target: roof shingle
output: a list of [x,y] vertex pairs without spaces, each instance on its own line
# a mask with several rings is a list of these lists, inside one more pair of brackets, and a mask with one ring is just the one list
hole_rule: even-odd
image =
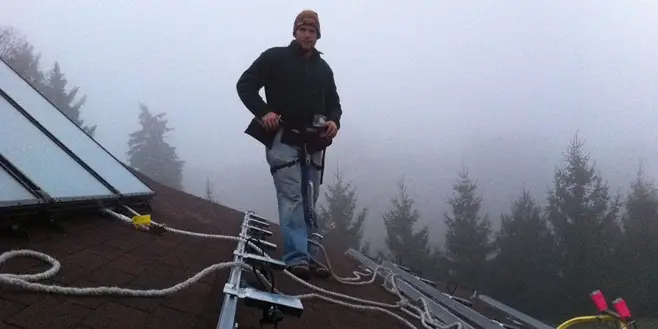
[[[236,241],[198,238],[165,232],[161,237],[137,230],[131,226],[107,216],[95,214],[76,214],[62,220],[64,233],[58,233],[35,221],[28,226],[30,240],[13,236],[0,239],[0,252],[15,249],[30,249],[48,254],[61,262],[61,270],[55,276],[39,283],[79,287],[114,286],[137,289],[160,289],[169,287],[187,279],[208,266],[231,260]],[[228,271],[222,271],[205,277],[187,289],[166,297],[76,296],[55,295],[24,291],[14,287],[0,285],[0,328],[45,329],[166,328],[182,328],[206,329],[215,328],[219,317],[223,296],[222,290],[228,278]],[[179,229],[214,234],[236,235],[243,217],[243,213],[161,185],[144,178],[157,193],[151,204],[153,220]],[[302,301],[305,309],[301,318],[286,317],[279,328],[342,328],[404,328],[404,324],[389,316],[348,308],[316,299]],[[391,303],[396,302],[396,297],[386,292],[378,283],[364,286],[343,285],[333,280],[323,282],[311,282],[326,289],[353,296]],[[11,259],[0,267],[0,273],[35,273],[47,270],[51,266],[33,258]],[[355,264],[338,247],[328,248],[334,270],[341,276],[350,276]],[[246,307],[241,300],[236,318],[241,329],[259,328],[260,310]],[[276,273],[277,290],[292,295],[314,292],[280,273]],[[276,237],[272,241],[282,246],[276,225],[271,225]],[[421,328],[420,323],[402,312],[396,312]],[[272,257],[280,257],[282,253],[278,249]]]

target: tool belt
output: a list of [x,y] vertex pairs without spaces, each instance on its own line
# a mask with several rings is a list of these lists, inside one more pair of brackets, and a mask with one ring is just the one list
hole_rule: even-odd
[[[332,140],[320,136],[320,131],[312,128],[308,128],[286,127],[284,124],[281,137],[281,143],[295,147],[299,150],[297,158],[287,163],[276,166],[270,168],[272,175],[281,169],[294,166],[298,164],[302,166],[311,166],[320,171],[321,171],[320,185],[323,181],[324,167],[325,162],[326,148],[332,144]],[[312,155],[322,150],[322,164],[317,164],[312,161]]]
[[284,125],[282,129],[281,143],[300,148],[306,148],[307,152],[311,154],[324,150],[332,144],[332,140],[320,136],[321,131],[314,128],[305,127],[301,128],[293,127],[287,127]]

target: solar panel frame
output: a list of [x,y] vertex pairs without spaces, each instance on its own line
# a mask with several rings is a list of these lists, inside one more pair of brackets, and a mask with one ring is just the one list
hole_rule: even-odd
[[[14,181],[19,189],[22,187],[24,195],[12,200],[4,199],[6,200],[0,200],[0,208],[19,207],[33,206],[43,204],[44,201],[39,194],[35,192],[31,186],[30,186],[6,165],[6,160],[0,153],[0,177],[5,177],[4,181]],[[30,198],[26,198],[27,195],[31,196]],[[4,179],[0,178],[0,182]]]
[[[104,156],[109,156],[108,160],[112,160],[133,179],[135,183],[141,184],[144,191],[140,192],[122,192],[109,182],[95,170],[76,153],[63,143],[59,139],[28,111],[24,108],[0,86],[0,96],[9,97],[22,113],[50,137],[55,141],[73,158],[82,165],[90,173],[98,180],[109,188],[122,200],[130,200],[147,201],[153,197],[155,193],[143,180],[136,175],[123,163],[116,158],[116,157],[93,138],[87,134],[81,127],[76,124],[38,90],[23,78],[9,65],[4,60],[0,59],[2,63],[8,71],[15,75],[34,92],[36,97],[39,97],[53,108],[60,112],[61,115],[82,134],[92,142],[94,147],[98,147]],[[87,159],[93,159],[88,156]]]
[[503,303],[493,298],[486,295],[478,294],[478,299],[495,308],[509,314],[510,316],[528,324],[532,326],[537,329],[554,329],[554,328],[543,322],[514,308]]
[[[117,195],[112,188],[96,175],[67,148],[39,123],[24,112],[4,91],[0,90],[0,105],[4,106],[0,110],[4,118],[3,125],[8,125],[6,132],[10,138],[17,138],[13,141],[18,141],[16,130],[23,129],[26,135],[34,134],[29,138],[41,141],[35,144],[28,142],[18,146],[18,154],[13,146],[4,145],[0,149],[11,154],[3,154],[5,167],[11,168],[13,173],[31,182],[32,187],[49,195],[49,202],[63,203],[68,202],[77,202],[85,200],[95,200],[118,199]],[[31,172],[27,172],[19,166],[31,165],[32,160],[43,161],[44,154],[39,154],[33,160],[26,156],[25,150],[32,147],[43,153],[50,153],[51,159],[62,167],[51,169],[62,170],[68,166],[73,165],[70,169],[86,176],[84,177],[76,176],[80,179],[78,183],[89,189],[85,192],[75,190],[74,185],[64,186],[59,181],[52,184],[48,181],[42,169],[31,167]]]
[[53,198],[45,191],[24,174],[24,173],[10,162],[0,153],[0,169],[6,172],[19,183],[25,187],[31,194],[37,197],[36,199],[7,201],[5,202],[0,202],[0,220],[6,218],[17,218],[43,212],[44,210],[48,212],[70,211],[75,209],[80,210],[91,208],[104,207],[117,204],[119,198],[115,194],[103,196],[59,198]]

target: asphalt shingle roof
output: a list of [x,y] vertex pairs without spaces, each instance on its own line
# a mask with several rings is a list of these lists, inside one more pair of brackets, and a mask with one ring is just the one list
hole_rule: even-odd
[[[138,289],[159,289],[171,286],[185,280],[210,265],[231,260],[236,241],[206,239],[174,234],[167,232],[160,236],[140,231],[109,216],[93,213],[73,215],[61,218],[63,234],[35,220],[28,227],[29,239],[13,236],[0,237],[0,252],[15,249],[30,249],[48,254],[61,262],[61,270],[56,276],[39,283],[81,287],[114,286]],[[166,297],[146,298],[140,297],[102,296],[81,297],[29,292],[13,287],[0,285],[0,329],[103,329],[107,328],[210,329],[216,327],[223,299],[222,290],[228,278],[229,271],[222,271],[204,278],[186,290]],[[151,204],[153,220],[180,229],[204,233],[234,235],[239,231],[243,213],[161,185],[142,177],[157,194]],[[321,329],[342,328],[405,328],[402,323],[390,316],[370,311],[361,311],[315,299],[302,301],[305,309],[301,318],[286,317],[278,328],[314,328]],[[312,283],[327,289],[358,297],[393,303],[397,298],[380,287],[381,282],[363,286],[344,285],[332,280]],[[0,273],[37,273],[48,269],[50,265],[36,259],[22,258],[11,260],[0,267]],[[339,242],[326,246],[337,275],[350,276],[356,264],[345,255]],[[261,310],[246,307],[241,301],[236,317],[241,329],[260,328]],[[312,291],[280,273],[276,275],[277,289],[287,294],[304,294]],[[270,229],[275,232],[274,242],[282,246],[277,227],[274,223]],[[400,315],[422,328],[418,321],[399,311]],[[142,213],[148,213],[147,209],[135,209]],[[280,257],[280,249],[273,256]]]

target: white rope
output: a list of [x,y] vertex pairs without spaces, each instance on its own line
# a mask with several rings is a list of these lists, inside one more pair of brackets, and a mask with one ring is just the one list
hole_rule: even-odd
[[[308,240],[320,248],[327,262],[327,266],[314,259],[316,263],[328,270],[337,281],[344,284],[359,285],[365,285],[374,283],[380,270],[386,270],[389,272],[385,279],[384,288],[388,291],[397,295],[400,300],[394,304],[390,304],[359,298],[344,294],[337,293],[311,284],[299,278],[287,270],[283,272],[299,283],[307,287],[325,294],[340,298],[345,299],[364,304],[370,304],[371,306],[346,303],[342,301],[316,294],[309,294],[294,296],[300,299],[313,298],[318,298],[344,306],[365,310],[376,310],[393,316],[404,323],[411,328],[417,329],[414,325],[398,315],[384,308],[399,308],[406,313],[415,318],[421,321],[424,327],[430,329],[449,329],[451,328],[462,329],[461,323],[457,322],[448,325],[444,325],[435,320],[431,314],[426,300],[421,297],[420,299],[424,307],[424,312],[409,302],[407,298],[402,295],[397,288],[396,281],[397,277],[388,269],[380,265],[374,270],[370,279],[365,281],[359,281],[362,277],[369,275],[356,271],[352,273],[356,276],[349,278],[338,277],[331,266],[330,260],[323,245],[313,240]],[[179,234],[205,238],[238,240],[247,240],[242,238],[233,236],[206,234],[174,229],[152,221],[152,224],[162,227],[167,231]],[[132,223],[132,220],[126,216],[116,213],[106,209],[105,212],[127,223]],[[251,242],[247,241],[248,244],[264,256],[271,259],[271,257]],[[263,282],[270,283],[261,274],[257,272]],[[127,207],[124,207],[134,214],[139,214]],[[392,288],[386,286],[387,282],[391,282]],[[412,312],[406,308],[411,308]],[[146,226],[141,228],[148,229]]]
[[[196,283],[205,276],[217,271],[237,266],[252,270],[251,266],[238,262],[226,262],[214,264],[204,269],[186,280],[168,288],[139,290],[116,287],[90,287],[84,288],[42,284],[33,282],[50,278],[57,274],[61,267],[59,261],[46,254],[31,250],[13,250],[0,254],[0,267],[11,258],[20,257],[31,257],[39,259],[51,264],[51,268],[41,273],[33,274],[22,274],[0,273],[0,283],[19,287],[28,290],[57,294],[72,295],[116,295],[128,297],[157,297],[169,295],[183,290]],[[376,280],[377,274],[380,270],[388,270],[383,286],[386,290],[397,295],[400,300],[394,304],[388,304],[338,293],[315,286],[299,278],[287,270],[283,272],[303,285],[324,294],[368,305],[363,305],[350,303],[314,293],[293,296],[302,299],[316,298],[350,308],[362,310],[378,311],[394,317],[410,328],[417,329],[411,322],[385,308],[398,308],[409,315],[421,321],[422,325],[428,329],[462,329],[462,324],[457,322],[449,325],[444,325],[436,320],[432,315],[424,298],[419,298],[424,310],[415,306],[397,289],[396,276],[388,269],[380,265],[372,273],[372,278],[366,281],[357,281],[367,274],[356,271],[352,273],[356,276],[349,278],[336,277],[331,267],[325,248],[317,242],[324,254],[330,273],[339,282],[344,284],[363,285],[372,283]],[[237,241],[247,240],[235,236],[208,234],[188,231],[171,228],[152,221],[152,225],[158,226],[172,233],[196,237]],[[128,217],[104,208],[103,212],[132,225],[132,220]],[[267,257],[272,258],[251,242],[247,241],[249,245]],[[259,272],[254,271],[266,284],[271,285]],[[141,229],[148,230],[149,227],[135,225]],[[323,267],[327,267],[318,262]],[[136,213],[128,208],[131,212]]]
[[0,273],[0,283],[4,284],[17,286],[27,290],[31,290],[41,292],[58,294],[84,296],[93,295],[117,295],[127,297],[158,297],[170,295],[185,289],[198,282],[204,277],[214,272],[236,266],[242,266],[243,268],[250,269],[249,265],[244,264],[237,262],[228,262],[218,263],[207,267],[193,276],[182,282],[170,287],[162,289],[148,289],[144,290],[130,289],[111,286],[91,287],[85,288],[61,286],[57,285],[48,285],[32,282],[50,278],[57,274],[62,265],[55,259],[46,254],[31,250],[13,250],[0,254],[0,267],[7,261],[12,258],[19,257],[30,257],[43,260],[53,265],[50,269],[44,272],[35,274],[22,274]]

